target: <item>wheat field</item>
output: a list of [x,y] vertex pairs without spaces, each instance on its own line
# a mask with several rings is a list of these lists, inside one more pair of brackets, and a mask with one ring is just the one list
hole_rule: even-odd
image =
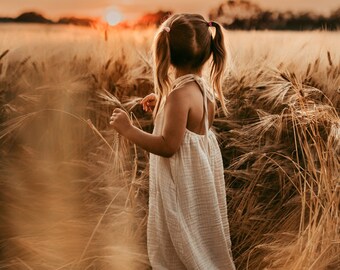
[[[150,269],[146,249],[146,225],[148,210],[148,154],[117,135],[107,124],[113,108],[120,107],[129,113],[134,124],[147,131],[152,132],[152,117],[142,111],[138,101],[153,90],[152,61],[150,50],[155,29],[139,30],[97,29],[55,26],[2,24],[0,28],[0,183],[0,269],[74,269]],[[220,143],[224,165],[233,254],[237,269],[340,269],[340,117],[340,36],[338,32],[315,31],[311,32],[259,32],[225,31],[228,54],[228,67],[223,84],[229,112],[228,118],[217,112],[214,127]]]

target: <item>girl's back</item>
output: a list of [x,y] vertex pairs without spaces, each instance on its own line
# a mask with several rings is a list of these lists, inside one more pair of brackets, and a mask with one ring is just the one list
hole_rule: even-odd
[[[183,96],[189,104],[190,108],[189,113],[187,119],[187,124],[186,128],[192,132],[203,135],[205,134],[204,119],[204,96],[200,87],[195,80],[186,84],[179,89],[174,91],[182,91],[184,95]],[[214,101],[210,98],[207,103],[208,109],[208,127],[211,127],[214,117]]]

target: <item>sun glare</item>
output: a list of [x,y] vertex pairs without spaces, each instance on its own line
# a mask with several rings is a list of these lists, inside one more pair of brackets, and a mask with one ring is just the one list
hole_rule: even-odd
[[111,8],[106,11],[105,19],[108,24],[112,26],[116,25],[122,21],[123,20],[123,16],[122,15],[118,10],[114,8]]

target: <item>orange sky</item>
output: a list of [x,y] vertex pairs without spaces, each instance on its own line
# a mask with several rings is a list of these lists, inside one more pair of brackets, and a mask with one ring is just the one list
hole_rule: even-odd
[[[15,16],[24,11],[31,10],[35,10],[53,18],[56,18],[61,15],[92,16],[104,16],[106,9],[112,7],[116,8],[123,14],[126,19],[132,19],[137,17],[146,12],[153,12],[160,9],[167,10],[172,10],[176,12],[193,12],[207,15],[210,9],[217,6],[225,0],[135,0],[0,0],[0,16]],[[252,2],[257,3],[264,8],[283,10],[308,10],[326,14],[340,6],[340,0],[252,0]]]

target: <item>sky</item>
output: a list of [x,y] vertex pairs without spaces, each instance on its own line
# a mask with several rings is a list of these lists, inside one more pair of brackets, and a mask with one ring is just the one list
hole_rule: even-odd
[[[113,8],[117,10],[123,15],[123,19],[135,19],[147,12],[155,12],[161,9],[166,10],[171,10],[175,12],[184,12],[199,13],[206,16],[211,9],[217,6],[226,0],[136,0],[0,0],[0,16],[16,16],[25,11],[29,11],[34,10],[43,14],[48,17],[57,18],[60,16],[81,16],[104,17],[108,9]],[[275,10],[312,11],[326,15],[331,11],[340,7],[340,0],[252,0],[251,1],[258,4],[263,8]]]

